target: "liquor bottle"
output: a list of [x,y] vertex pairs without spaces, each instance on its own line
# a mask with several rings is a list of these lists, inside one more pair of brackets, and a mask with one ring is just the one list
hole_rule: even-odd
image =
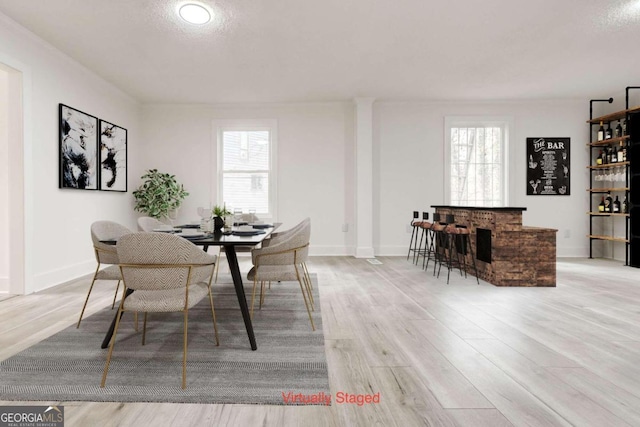
[[603,159],[603,164],[609,164],[610,160],[609,156],[610,157],[608,148],[604,148]]
[[622,124],[622,136],[627,135],[627,125],[626,121],[623,121]]
[[609,195],[605,198],[605,213],[611,213],[613,208],[612,203],[613,205],[613,200],[609,193]]
[[619,120],[615,129],[615,134],[613,135],[617,138],[623,136],[621,123],[621,119],[620,122]]
[[626,161],[624,158],[624,147],[622,142],[621,140],[619,149],[617,152],[617,160],[618,162],[622,162]]
[[626,162],[627,160],[627,147],[625,146],[624,145],[622,149],[623,153],[623,161]]
[[601,148],[599,152],[599,153],[596,159],[596,165],[602,165],[603,163],[603,152]]
[[605,199],[603,195],[602,198],[602,199],[599,205],[598,206],[598,212],[603,213],[605,212]]
[[626,196],[625,197],[622,203],[622,213],[628,213],[628,204]]
[[604,140],[605,136],[605,131],[603,125],[603,121],[600,121],[600,126],[597,133],[597,141],[601,141]]
[[620,213],[621,211],[621,207],[619,199],[617,195],[616,196],[615,200],[613,203],[613,213]]
[[610,126],[610,123],[608,123],[608,126],[606,130],[605,131],[605,139],[611,139],[613,135],[613,132]]
[[617,163],[618,159],[618,153],[617,148],[615,145],[613,148],[612,146],[609,162],[612,163]]

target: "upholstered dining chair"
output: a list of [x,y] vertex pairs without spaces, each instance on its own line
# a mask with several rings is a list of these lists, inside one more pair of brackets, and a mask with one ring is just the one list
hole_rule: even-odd
[[186,389],[187,331],[189,310],[208,295],[213,322],[216,345],[220,345],[211,290],[211,282],[217,257],[206,253],[184,238],[170,234],[141,232],[122,236],[116,244],[125,291],[125,295],[119,305],[116,323],[102,378],[101,387],[104,387],[111,359],[114,349],[121,316],[124,311],[145,312],[142,345],[145,345],[147,317],[148,312],[183,312],[183,349],[182,388]]
[[248,279],[253,281],[253,287],[251,303],[251,317],[253,313],[257,286],[259,282],[261,289],[260,296],[260,308],[264,300],[264,288],[265,282],[278,281],[298,281],[313,331],[315,327],[311,313],[313,306],[312,290],[309,278],[305,275],[303,265],[307,262],[310,238],[310,221],[303,221],[303,225],[287,235],[287,237],[280,237],[276,242],[272,242],[269,246],[252,250],[252,258],[253,266],[248,275]]
[[[272,233],[269,238],[264,240],[261,245],[263,248],[282,241],[299,231],[301,229],[309,225],[310,225],[310,219],[308,216],[299,223],[290,229],[279,232]],[[310,289],[313,288],[308,269],[306,259],[301,264],[303,274],[304,278]],[[269,280],[269,290],[271,286],[271,282]]]
[[[115,246],[100,242],[106,240],[117,240],[122,236],[133,232],[126,227],[115,222],[109,221],[96,221],[91,226],[91,234],[97,266],[94,274],[77,324],[77,329],[79,327],[90,296],[96,280],[115,280],[117,281],[112,308],[114,307],[122,277],[118,265],[119,262]],[[110,265],[102,270],[101,265]]]
[[160,229],[168,226],[157,219],[152,217],[144,216],[146,217],[139,217],[137,221],[138,225],[139,231],[150,232]]

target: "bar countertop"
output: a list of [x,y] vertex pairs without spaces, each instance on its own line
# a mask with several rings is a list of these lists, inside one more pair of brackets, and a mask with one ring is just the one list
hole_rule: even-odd
[[466,206],[444,205],[431,205],[432,208],[442,208],[455,209],[476,210],[499,211],[525,211],[528,209],[525,207],[497,207],[475,206]]

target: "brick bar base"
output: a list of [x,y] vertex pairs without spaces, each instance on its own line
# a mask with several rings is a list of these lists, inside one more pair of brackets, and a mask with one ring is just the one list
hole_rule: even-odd
[[[557,230],[553,229],[522,226],[522,209],[512,210],[505,208],[472,208],[436,207],[436,212],[442,215],[450,214],[454,215],[455,223],[467,226],[471,233],[471,243],[474,258],[476,254],[476,228],[491,230],[491,263],[486,262],[475,259],[479,278],[498,286],[556,287],[556,236]],[[474,275],[471,254],[467,254],[467,272]]]

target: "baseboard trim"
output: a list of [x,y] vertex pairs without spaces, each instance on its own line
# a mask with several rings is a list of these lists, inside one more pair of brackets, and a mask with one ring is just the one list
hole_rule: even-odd
[[96,267],[96,262],[94,258],[83,262],[57,269],[35,275],[33,280],[34,286],[33,292],[41,291],[81,277],[94,272]]

